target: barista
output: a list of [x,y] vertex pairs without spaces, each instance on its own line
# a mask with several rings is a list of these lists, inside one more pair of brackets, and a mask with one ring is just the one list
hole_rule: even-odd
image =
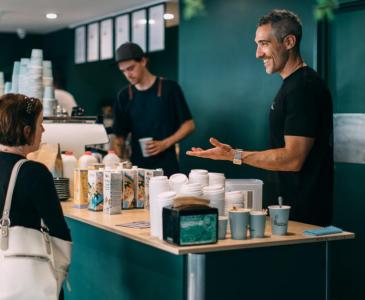
[[276,202],[277,196],[283,196],[285,204],[291,205],[290,219],[324,226],[330,224],[332,212],[333,176],[332,121],[332,102],[330,93],[324,82],[314,70],[305,64],[300,54],[299,48],[302,34],[302,25],[298,16],[288,10],[273,10],[267,15],[261,18],[257,27],[255,41],[257,45],[256,57],[262,60],[267,74],[279,73],[283,80],[282,86],[274,99],[270,108],[270,133],[271,149],[263,151],[250,151],[239,149],[233,149],[230,145],[224,144],[213,138],[209,139],[214,148],[206,150],[195,148],[187,152],[188,155],[213,159],[232,161],[237,164],[244,164],[272,171],[276,190],[272,202]]
[[[114,116],[113,129],[115,136],[114,149],[118,155],[127,136],[131,132],[131,145],[132,151],[131,160],[133,164],[145,168],[163,168],[165,175],[169,176],[179,171],[177,156],[175,150],[175,144],[182,140],[196,128],[181,88],[176,82],[159,77],[151,73],[147,67],[147,58],[144,52],[137,44],[128,42],[120,46],[116,52],[116,59],[119,68],[130,84],[122,89],[118,94],[114,107]],[[138,139],[152,137],[152,141],[147,142],[146,150],[149,156],[143,157]]]

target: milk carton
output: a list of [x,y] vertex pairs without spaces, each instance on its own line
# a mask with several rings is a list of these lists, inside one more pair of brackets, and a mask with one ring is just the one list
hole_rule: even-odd
[[88,209],[91,210],[98,211],[102,211],[103,209],[103,171],[97,170],[89,170],[88,173]]
[[74,207],[81,208],[86,208],[88,205],[88,170],[86,169],[75,169],[74,174],[74,196],[73,200],[74,204]]
[[145,192],[146,194],[145,187],[145,169],[143,169],[139,168],[138,170],[137,168],[137,175],[136,180],[137,178],[136,189],[136,208],[144,208],[145,201],[146,197]]
[[122,169],[121,174],[122,172],[122,209],[128,209],[135,208],[136,206],[136,202],[137,180],[137,169],[135,168],[133,169]]
[[109,214],[116,214],[121,213],[121,209],[122,187],[122,173],[114,171],[104,171],[103,177],[104,185],[103,193],[104,199],[103,209],[104,213]]

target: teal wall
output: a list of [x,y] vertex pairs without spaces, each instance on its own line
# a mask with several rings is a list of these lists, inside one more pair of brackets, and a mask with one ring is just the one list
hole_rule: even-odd
[[[364,299],[363,282],[363,271],[365,267],[365,261],[362,257],[365,250],[364,212],[365,208],[365,186],[363,182],[365,177],[365,164],[343,163],[335,163],[334,215],[334,224],[356,233],[356,239],[348,242],[335,244],[332,250],[333,260],[333,285],[334,299],[338,300],[357,299]],[[341,9],[335,16],[335,20],[329,24],[329,51],[328,55],[329,71],[329,84],[333,95],[334,113],[358,113],[365,114],[365,103],[364,99],[365,91],[364,83],[365,71],[359,64],[365,52],[365,44],[358,36],[358,29],[365,27],[365,1],[362,1],[362,6],[355,10],[345,12]]]
[[[78,104],[85,108],[87,114],[97,114],[99,111],[100,103],[105,100],[114,100],[118,91],[127,84],[127,82],[118,68],[113,59],[95,62],[79,64],[74,64],[74,30],[66,29],[46,35],[44,39],[45,56],[54,63],[54,70],[64,77],[65,81],[65,88],[73,94]],[[178,27],[166,28],[165,50],[156,52],[149,54],[149,67],[152,73],[177,81],[178,58]]]
[[[89,63],[74,65],[74,30],[68,29],[64,29],[45,35],[27,35],[25,39],[19,39],[15,33],[12,34],[0,33],[0,71],[5,72],[5,79],[10,81],[13,67],[13,62],[23,57],[30,57],[32,48],[40,48],[44,50],[44,59],[51,60],[53,64],[53,68],[54,72],[59,74],[64,80],[64,88],[72,93],[79,105],[85,107],[87,114],[96,115],[99,111],[100,105],[104,100],[114,101],[117,93],[127,82],[112,59]],[[166,28],[165,45],[165,50],[152,53],[149,56],[150,60],[149,65],[150,70],[155,74],[173,80],[177,80],[178,68],[178,26]]]
[[[296,1],[288,0],[274,1],[210,0],[206,2],[206,15],[189,21],[182,21],[180,28],[179,43],[179,80],[185,92],[187,100],[197,123],[197,131],[182,144],[182,152],[193,145],[197,146],[208,147],[208,139],[212,136],[219,138],[224,142],[230,144],[234,147],[249,150],[262,150],[268,148],[268,114],[271,103],[281,84],[281,78],[277,74],[270,76],[265,73],[262,61],[255,58],[256,45],[254,41],[257,21],[260,17],[275,8],[286,8],[294,11],[301,17],[303,24],[302,54],[306,62],[313,66],[315,49],[316,27],[312,12],[314,1]],[[224,172],[228,178],[260,178],[265,181],[264,190],[267,196],[271,188],[267,178],[267,172],[246,166],[235,166],[228,162],[212,161],[182,156],[181,161],[185,171],[194,168],[206,168],[212,171]],[[264,201],[269,200],[264,196]]]

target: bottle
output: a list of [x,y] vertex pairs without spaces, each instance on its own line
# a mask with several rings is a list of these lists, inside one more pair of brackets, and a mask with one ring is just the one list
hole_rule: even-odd
[[117,156],[113,150],[109,150],[107,155],[103,158],[103,162],[106,168],[107,167],[113,168],[115,167],[119,164],[120,160],[118,156]]
[[83,169],[87,169],[87,168],[92,166],[93,164],[97,163],[97,159],[94,157],[90,151],[87,151],[79,158],[78,163],[78,168]]
[[74,183],[73,177],[74,171],[77,167],[77,160],[72,151],[67,151],[63,154],[62,155],[63,171],[63,175],[65,178],[69,178],[69,185],[71,197],[73,197]]
[[55,165],[53,175],[54,178],[62,178],[63,176],[63,170],[62,159],[60,147],[60,145],[58,142],[58,147],[57,154],[55,162]]
[[102,163],[103,157],[102,159],[102,155],[95,150],[91,150],[92,154],[97,160],[98,163]]

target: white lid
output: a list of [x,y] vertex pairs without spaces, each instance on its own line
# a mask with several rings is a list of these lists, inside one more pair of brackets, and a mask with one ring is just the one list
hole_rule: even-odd
[[190,172],[190,174],[195,174],[199,175],[197,174],[202,175],[207,175],[208,173],[208,171],[204,169],[192,169]]
[[177,173],[172,175],[171,175],[169,179],[171,181],[175,183],[181,183],[186,182],[188,178],[187,177],[185,174],[181,173]]
[[222,185],[216,184],[214,185],[212,185],[203,187],[204,194],[205,192],[209,193],[216,192],[214,193],[220,192],[224,192],[224,189]]
[[267,212],[263,210],[258,211],[252,210],[254,211],[250,211],[250,215],[267,215]]
[[268,206],[268,208],[272,210],[289,209],[291,208],[291,206],[283,205],[282,206],[278,205],[271,205],[273,206]]
[[232,207],[229,211],[231,213],[244,213],[248,212],[247,213],[251,212],[251,210],[246,208],[237,208],[237,206],[234,210]]
[[176,197],[176,192],[172,191],[164,191],[166,192],[159,193],[157,197],[160,199],[171,199]]
[[225,174],[223,173],[210,172],[207,174],[211,177],[225,177]]
[[150,178],[150,182],[153,181],[165,181],[167,180],[167,176],[155,176]]

